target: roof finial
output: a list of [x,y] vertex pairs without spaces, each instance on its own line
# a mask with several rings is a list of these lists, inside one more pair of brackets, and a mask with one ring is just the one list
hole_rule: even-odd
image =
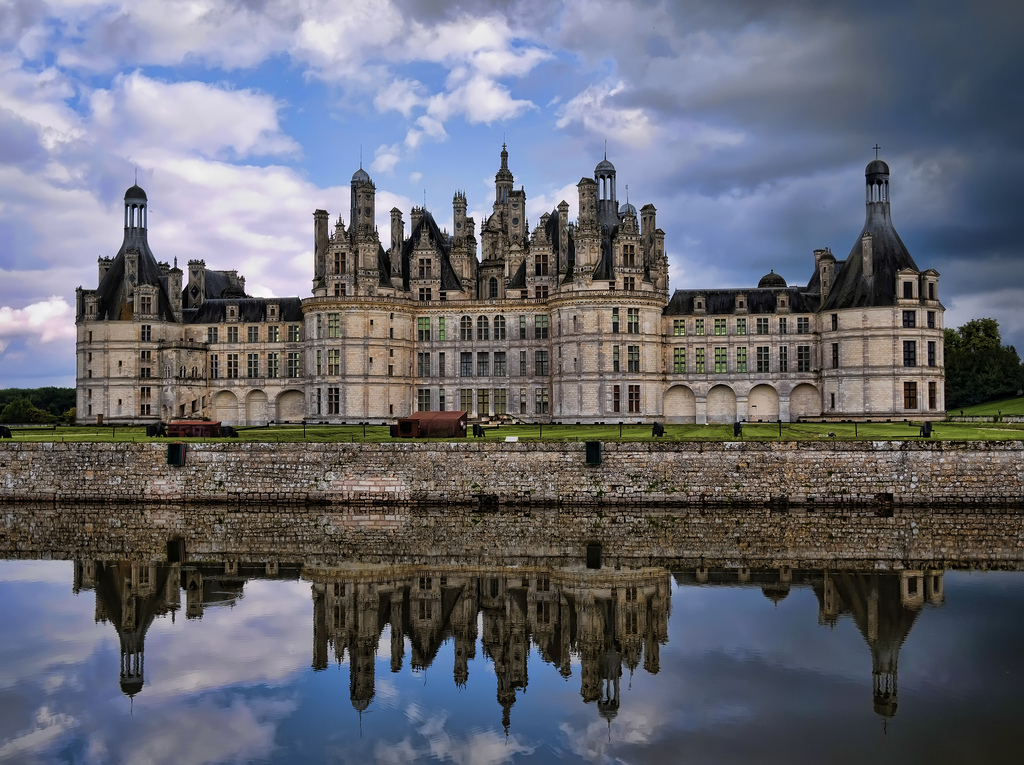
[[878,154],[880,150],[881,147],[876,143],[874,147],[873,148],[875,152],[875,158],[877,161],[878,157]]
[[625,185],[626,193],[626,199],[627,205],[629,202],[629,188],[628,184]]
[[607,160],[607,139],[605,139],[604,142],[604,159]]
[[137,185],[137,172],[138,174],[137,164],[135,167],[135,185]]

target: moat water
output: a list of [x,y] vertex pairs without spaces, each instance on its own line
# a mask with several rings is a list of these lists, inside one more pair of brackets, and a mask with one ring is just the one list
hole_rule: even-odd
[[[468,765],[523,762],[614,763],[943,763],[1020,762],[1024,739],[1024,572],[971,570],[968,563],[880,570],[862,562],[857,570],[788,567],[672,568],[638,565],[588,569],[580,560],[561,567],[370,564],[248,559],[240,553],[191,559],[185,549],[179,562],[141,557],[0,561],[0,762],[135,763],[449,762]],[[67,550],[45,557],[69,558]]]

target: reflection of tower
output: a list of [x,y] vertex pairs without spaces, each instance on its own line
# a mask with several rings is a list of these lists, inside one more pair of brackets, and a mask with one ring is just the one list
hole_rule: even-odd
[[401,670],[404,657],[404,632],[406,612],[406,588],[397,588],[391,592],[390,611],[390,666],[391,672],[396,673]]
[[455,684],[460,688],[464,688],[468,680],[469,672],[468,662],[475,657],[475,651],[477,635],[477,613],[476,580],[467,580],[463,584],[461,594],[452,611],[450,619],[451,628],[454,639],[454,657],[453,676]]
[[[904,571],[897,573],[846,574],[826,575],[824,592],[828,594],[828,583],[831,578],[844,610],[849,612],[870,647],[872,658],[872,676],[874,711],[888,719],[896,714],[898,699],[898,662],[899,652],[924,604],[940,605],[942,601],[942,574],[937,572]],[[820,612],[826,612],[827,599],[823,596],[820,603]]]
[[353,707],[358,711],[362,712],[368,707],[374,696],[375,690],[375,657],[381,631],[379,623],[380,600],[375,583],[361,583],[357,586],[357,626],[355,642],[350,648],[350,697]]
[[[119,682],[122,692],[131,698],[142,689],[144,682],[145,656],[145,635],[155,617],[176,610],[179,603],[177,595],[181,574],[179,564],[158,564],[154,562],[99,562],[90,565],[96,590],[98,621],[110,620],[118,634],[120,647]],[[86,573],[87,565],[81,564],[82,573]]]

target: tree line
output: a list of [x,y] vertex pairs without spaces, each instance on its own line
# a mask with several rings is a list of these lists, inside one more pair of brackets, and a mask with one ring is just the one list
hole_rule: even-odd
[[947,410],[951,410],[1000,399],[1018,396],[1024,388],[1024,368],[1016,350],[1012,345],[1003,345],[998,323],[994,318],[973,319],[957,329],[945,328],[944,333],[945,396]]
[[75,418],[76,392],[74,388],[43,387],[32,389],[9,388],[0,390],[0,423],[19,424],[38,424],[57,423],[74,424]]

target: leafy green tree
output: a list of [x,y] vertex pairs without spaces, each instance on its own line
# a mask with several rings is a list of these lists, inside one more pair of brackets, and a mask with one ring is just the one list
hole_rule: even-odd
[[1024,385],[1024,368],[1014,346],[1002,346],[998,322],[992,318],[973,319],[955,330],[947,328],[944,332],[945,385],[947,409],[953,409],[1017,395]]
[[57,418],[45,411],[34,406],[28,398],[21,398],[6,405],[0,413],[0,422],[15,424],[27,424],[55,422]]
[[34,389],[0,389],[0,410],[11,403],[20,399],[26,399],[34,406],[58,417],[76,404],[76,394],[74,388],[43,387]]

